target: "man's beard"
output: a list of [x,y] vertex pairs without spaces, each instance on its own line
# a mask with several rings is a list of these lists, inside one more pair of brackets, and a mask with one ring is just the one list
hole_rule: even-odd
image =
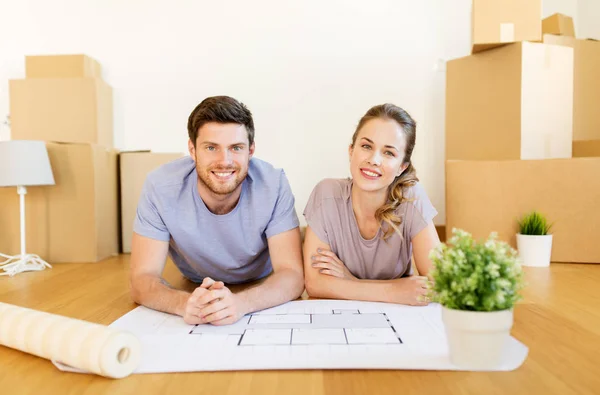
[[[200,182],[206,186],[211,192],[217,195],[226,195],[230,194],[236,190],[244,180],[247,175],[247,169],[242,174],[241,168],[236,166],[228,167],[217,167],[205,169],[200,169],[197,165],[196,169]],[[216,181],[211,173],[212,172],[235,172],[233,178],[225,183]]]

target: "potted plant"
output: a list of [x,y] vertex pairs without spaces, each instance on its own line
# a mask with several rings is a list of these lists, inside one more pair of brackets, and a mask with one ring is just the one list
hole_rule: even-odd
[[546,267],[550,265],[552,245],[552,236],[549,232],[552,225],[548,223],[544,215],[534,210],[518,221],[519,227],[519,232],[516,237],[517,239],[517,246],[518,252],[524,266]]
[[479,370],[496,368],[501,362],[502,352],[509,337],[513,322],[513,306],[520,298],[519,292],[523,285],[523,275],[516,251],[506,243],[497,240],[497,235],[493,232],[485,242],[477,243],[467,231],[453,228],[453,235],[447,244],[441,244],[432,250],[430,257],[434,265],[430,273],[432,281],[430,287],[432,301],[442,304],[442,317],[447,337],[451,362],[460,367]]

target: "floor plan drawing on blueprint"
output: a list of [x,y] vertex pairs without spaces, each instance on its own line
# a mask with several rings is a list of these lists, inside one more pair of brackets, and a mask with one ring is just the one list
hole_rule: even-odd
[[[142,341],[142,363],[135,373],[235,370],[284,369],[403,369],[458,370],[449,360],[445,334],[441,318],[441,307],[437,304],[421,307],[415,307],[382,303],[322,300],[304,300],[292,302],[247,315],[234,324],[225,326],[201,325],[187,325],[181,317],[163,313],[139,306],[109,326],[133,332]],[[503,363],[497,370],[512,370],[521,365],[527,354],[527,347],[511,337],[506,348]]]
[[[338,345],[357,345],[376,344],[399,345],[402,341],[385,313],[369,313],[363,314],[357,309],[332,309],[329,313],[275,314],[251,314],[243,319],[246,323],[245,328],[237,333],[228,333],[229,336],[240,336],[238,346],[279,345],[317,345],[321,344]],[[207,331],[208,325],[196,325],[190,330],[190,334],[201,335],[206,333],[210,335],[215,332]]]

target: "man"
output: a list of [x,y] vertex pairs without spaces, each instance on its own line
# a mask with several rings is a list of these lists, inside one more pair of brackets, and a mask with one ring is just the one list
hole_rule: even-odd
[[[193,111],[188,119],[189,149],[190,155],[162,166],[148,175],[138,206],[132,242],[131,267],[131,294],[135,301],[150,308],[182,316],[186,323],[223,325],[234,323],[246,314],[295,299],[303,292],[304,286],[300,236],[292,192],[284,172],[259,159],[252,158],[255,149],[253,118],[248,108],[231,97],[219,96],[205,99]],[[200,285],[191,294],[171,288],[161,277],[168,253],[183,275]],[[259,285],[234,294],[223,283],[243,283],[269,276]]]

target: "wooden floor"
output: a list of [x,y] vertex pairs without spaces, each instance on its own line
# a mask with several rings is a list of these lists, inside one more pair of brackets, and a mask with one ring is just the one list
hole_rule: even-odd
[[[252,393],[263,394],[408,394],[412,393],[435,394],[600,394],[600,265],[553,264],[550,268],[526,268],[527,287],[524,300],[515,309],[515,322],[512,334],[531,349],[524,366],[513,372],[482,373],[460,372],[388,371],[262,371],[136,375],[120,380],[114,380],[96,376],[59,372],[49,361],[0,346],[0,394],[92,394],[99,393],[142,394],[193,393],[234,394]],[[128,295],[128,279],[129,256],[124,255],[95,264],[59,264],[44,272],[24,273],[12,278],[0,277],[0,301],[104,324],[108,324],[135,307]],[[168,264],[165,276],[173,285],[190,287],[173,266]]]

